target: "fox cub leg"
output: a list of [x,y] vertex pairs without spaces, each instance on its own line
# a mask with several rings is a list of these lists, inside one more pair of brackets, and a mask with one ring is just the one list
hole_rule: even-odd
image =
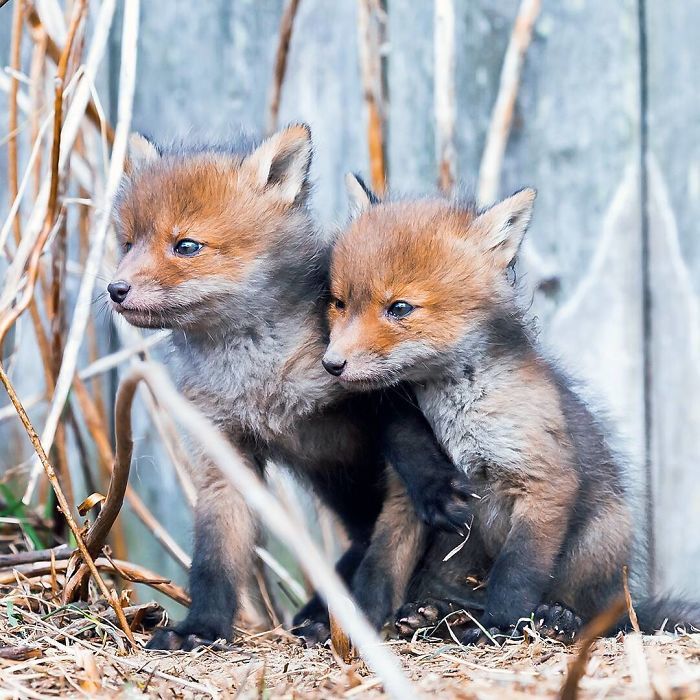
[[417,563],[424,554],[427,530],[425,526],[417,517],[412,503],[398,477],[393,471],[389,471],[387,495],[382,511],[377,521],[369,547],[353,579],[352,590],[358,604],[375,628],[380,629],[390,615],[404,600],[409,581]]
[[199,645],[212,643],[218,639],[232,640],[235,615],[239,606],[241,593],[248,583],[249,574],[252,570],[252,556],[257,534],[256,523],[243,498],[217,468],[207,462],[199,464],[195,477],[198,493],[195,510],[193,559],[189,577],[191,606],[185,619],[174,626],[157,629],[148,645],[150,649],[190,650]]
[[[301,639],[308,648],[316,644],[323,644],[330,636],[330,626],[328,609],[325,603],[317,592],[310,599],[295,615],[292,622],[292,633]],[[349,585],[367,550],[368,544],[364,541],[353,541],[350,546],[339,559],[335,566],[336,571],[342,580]]]
[[473,516],[475,499],[473,495],[474,489],[466,475],[448,458],[437,441],[430,425],[419,408],[409,389],[403,387],[393,392],[386,392],[382,415],[383,454],[402,479],[418,517],[429,526],[452,532],[464,534]]
[[521,618],[528,618],[545,599],[545,593],[553,586],[552,576],[565,540],[577,484],[575,479],[562,470],[561,474],[548,474],[531,480],[522,493],[516,497],[511,515],[510,528],[503,545],[496,557],[488,578],[486,605],[482,621],[483,626],[489,628],[508,628],[517,624]]

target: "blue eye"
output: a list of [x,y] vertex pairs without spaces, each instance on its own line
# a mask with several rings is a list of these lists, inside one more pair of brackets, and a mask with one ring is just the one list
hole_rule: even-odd
[[182,239],[175,244],[174,248],[174,252],[179,255],[188,257],[196,255],[203,247],[202,244],[191,239]]
[[408,316],[416,308],[408,302],[400,300],[393,303],[388,307],[387,312],[389,315],[397,319],[402,319]]
[[133,243],[131,242],[125,242],[124,245],[124,249],[125,253],[127,253],[132,249],[133,245]]

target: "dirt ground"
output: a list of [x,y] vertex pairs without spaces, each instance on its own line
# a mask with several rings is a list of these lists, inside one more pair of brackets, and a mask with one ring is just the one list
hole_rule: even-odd
[[[241,636],[233,651],[200,650],[191,653],[149,652],[123,653],[123,639],[109,633],[84,639],[77,629],[59,631],[37,618],[29,635],[20,635],[19,627],[30,622],[25,615],[15,626],[0,630],[3,645],[0,656],[15,655],[15,660],[0,657],[0,697],[17,698],[71,697],[236,698],[385,698],[381,683],[359,660],[346,666],[327,648],[304,649],[281,631]],[[545,639],[528,643],[512,641],[501,648],[465,648],[442,641],[388,642],[416,689],[416,697],[500,699],[526,697],[557,698],[576,650]],[[578,698],[700,698],[700,635],[643,637],[631,635],[623,639],[606,639],[595,642],[585,676],[580,681]],[[140,643],[148,638],[139,634]]]

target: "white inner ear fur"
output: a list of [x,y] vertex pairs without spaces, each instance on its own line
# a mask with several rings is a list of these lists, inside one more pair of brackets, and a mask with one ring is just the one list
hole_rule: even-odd
[[351,216],[357,216],[370,208],[371,204],[370,198],[366,190],[358,180],[356,176],[352,173],[347,173],[345,177],[345,183],[349,201]]
[[[264,141],[244,162],[245,166],[250,169],[256,187],[260,189],[268,188],[278,196],[280,200],[286,203],[293,203],[301,191],[308,176],[312,153],[312,145],[308,131],[302,127],[291,127],[275,134]],[[274,182],[270,182],[271,176],[274,176]]]
[[475,220],[474,225],[480,231],[482,247],[496,255],[502,265],[507,266],[514,259],[531,220],[536,192],[533,188],[526,188],[494,205]]
[[159,158],[158,152],[154,145],[143,136],[135,132],[130,134],[128,142],[127,159],[127,164],[125,169],[130,172],[135,171],[147,164],[153,162]]

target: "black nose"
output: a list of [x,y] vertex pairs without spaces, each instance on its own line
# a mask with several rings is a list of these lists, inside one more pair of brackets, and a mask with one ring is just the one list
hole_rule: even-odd
[[130,285],[126,282],[121,280],[119,281],[113,282],[108,285],[107,289],[112,300],[116,303],[121,303],[124,301],[130,290]]
[[347,364],[347,360],[343,359],[333,358],[325,358],[325,356],[322,360],[322,364],[326,371],[335,376],[340,376],[345,368]]

